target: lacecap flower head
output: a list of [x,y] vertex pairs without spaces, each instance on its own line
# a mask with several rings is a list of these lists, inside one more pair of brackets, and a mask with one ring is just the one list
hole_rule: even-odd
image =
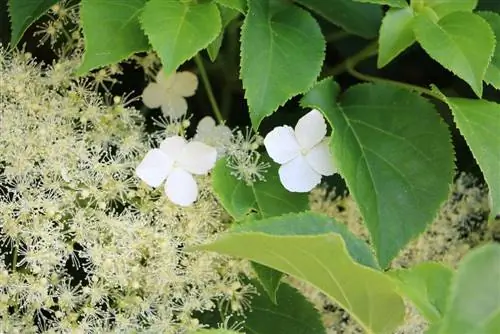
[[275,128],[267,134],[264,140],[264,144],[269,155],[276,163],[281,164],[279,171],[279,175],[281,182],[286,189],[292,192],[307,192],[311,190],[320,183],[322,176],[327,176],[335,173],[336,169],[333,163],[333,158],[329,150],[328,145],[329,137],[326,137],[327,130],[325,121],[321,113],[318,110],[314,109],[299,119],[294,129],[289,126],[280,126]]
[[193,73],[185,71],[181,72],[176,72],[168,76],[167,77],[161,68],[155,79],[156,82],[149,83],[143,92],[142,97],[143,103],[149,108],[156,108],[161,107],[163,114],[173,119],[177,119],[186,114],[188,106],[185,97],[193,96],[194,95],[198,85],[198,79]]
[[203,143],[196,141],[187,142],[185,138],[178,136],[174,136],[165,139],[161,144],[159,148],[150,150],[136,169],[136,173],[144,182],[153,187],[159,187],[166,179],[165,186],[165,192],[167,196],[173,203],[183,206],[189,206],[198,198],[198,187],[193,175],[206,175],[214,166],[216,161],[217,153],[216,149]]

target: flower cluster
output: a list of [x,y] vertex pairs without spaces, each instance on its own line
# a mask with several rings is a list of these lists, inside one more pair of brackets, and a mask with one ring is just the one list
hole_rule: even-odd
[[[143,121],[139,111],[125,106],[126,102],[119,98],[109,105],[82,83],[68,80],[72,63],[58,63],[44,70],[25,54],[9,54],[0,48],[0,207],[0,333],[68,332],[97,333],[121,332],[166,333],[182,332],[200,328],[205,324],[193,317],[196,311],[211,310],[220,300],[234,304],[229,309],[240,310],[250,289],[239,280],[239,274],[248,270],[245,262],[227,259],[212,253],[187,253],[184,247],[212,241],[224,228],[224,212],[213,196],[208,178],[201,176],[197,179],[198,198],[191,207],[179,207],[154,191],[149,191],[134,173],[143,155],[151,148],[142,128]],[[172,164],[167,179],[182,170],[195,174],[202,171],[197,166],[185,165],[183,155],[175,156],[167,149],[168,159]],[[178,140],[178,144],[185,144],[185,154],[197,153],[200,146]]]

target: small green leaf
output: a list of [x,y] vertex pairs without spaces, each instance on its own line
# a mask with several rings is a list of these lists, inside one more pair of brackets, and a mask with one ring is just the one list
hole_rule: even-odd
[[452,111],[457,126],[467,142],[484,175],[485,180],[488,184],[491,209],[491,218],[500,213],[500,104],[485,100],[475,100],[460,98],[446,98],[448,104]]
[[434,108],[427,100],[414,93],[395,86],[379,84],[362,84],[352,87],[343,94],[338,101],[335,100],[340,90],[338,85],[330,78],[318,83],[303,99],[302,104],[322,111],[333,129],[330,146],[336,164],[347,183],[349,190],[359,207],[365,223],[368,227],[380,265],[384,268],[411,239],[422,233],[435,216],[440,206],[447,198],[454,173],[453,152],[447,127],[439,117]]
[[216,3],[208,2],[193,3],[195,2],[184,3],[177,0],[151,0],[147,2],[141,17],[142,26],[151,44],[162,60],[163,68],[166,73],[170,73],[176,70],[180,65],[194,56],[198,51],[207,47],[219,34],[221,30],[221,19]]
[[500,14],[492,12],[479,12],[478,14],[489,23],[496,37],[496,45],[494,54],[488,67],[485,76],[484,81],[497,89],[500,89]]
[[429,322],[433,323],[441,320],[447,304],[449,289],[453,275],[453,270],[438,263],[423,263],[411,268],[395,270],[388,273],[397,280],[399,289],[403,295],[411,300],[421,313]]
[[82,0],[80,7],[81,21],[83,28],[85,43],[85,52],[83,56],[83,62],[76,73],[82,75],[92,69],[118,62],[137,52],[144,51],[149,48],[148,41],[141,28],[139,22],[139,15],[145,3],[145,0],[130,0],[112,1],[90,0]]
[[439,18],[441,18],[451,13],[460,11],[467,12],[472,12],[477,5],[478,0],[422,0],[424,6],[431,8],[435,12]]
[[500,324],[500,244],[488,244],[472,251],[464,257],[460,264],[451,287],[448,306],[444,317],[439,329],[436,333],[443,334],[455,334],[459,333],[470,334],[498,334],[498,329],[497,325]]
[[218,55],[223,40],[225,29],[231,21],[238,17],[240,13],[236,10],[228,7],[219,6],[220,16],[221,14],[222,30],[214,41],[213,40],[207,48],[207,52],[211,61],[214,62]]
[[277,303],[273,303],[266,297],[262,288],[259,283],[254,281],[253,284],[257,289],[258,295],[253,296],[250,307],[251,311],[245,314],[243,328],[247,333],[258,334],[301,334],[306,333],[321,334],[326,332],[318,312],[312,304],[296,289],[285,283],[282,284],[277,295]]
[[14,47],[17,44],[28,27],[40,17],[52,6],[58,2],[58,0],[9,0],[8,4],[10,17],[12,26],[11,33],[11,43]]
[[368,3],[382,5],[387,5],[391,7],[401,8],[408,7],[408,2],[407,4],[406,0],[353,0],[356,2],[364,3]]
[[320,72],[324,56],[325,42],[318,24],[309,13],[293,5],[284,5],[279,9],[273,8],[269,2],[258,0],[249,0],[249,10],[242,29],[241,44],[241,76],[245,90],[245,96],[248,102],[253,127],[257,129],[263,118],[268,116],[289,99],[295,95],[305,91],[312,86]]
[[415,42],[415,36],[413,30],[414,13],[412,7],[407,7],[405,8],[388,10],[382,22],[379,39],[379,49],[377,65],[380,68],[388,64],[389,62]]
[[[396,287],[394,281],[381,272],[359,264],[350,257],[343,239],[339,234],[333,233],[314,235],[274,235],[270,230],[269,225],[281,220],[283,225],[287,223],[292,223],[296,217],[302,218],[306,224],[308,214],[298,214],[267,219],[259,225],[266,230],[251,229],[253,231],[226,233],[211,244],[195,247],[196,250],[206,250],[248,259],[276,269],[308,282],[313,285],[339,304],[351,314],[368,333],[391,333],[403,322],[405,309],[402,299],[395,291]],[[315,224],[312,220],[310,225]]]
[[220,159],[212,171],[212,182],[214,190],[220,202],[232,217],[237,221],[242,221],[246,215],[255,210],[258,218],[264,218],[281,215],[285,213],[306,211],[309,207],[308,195],[303,193],[293,193],[286,190],[282,185],[279,179],[276,164],[272,164],[266,174],[266,181],[256,181],[252,185],[248,185],[242,180],[238,180],[235,176],[231,175],[231,170],[227,165],[226,159]]
[[246,13],[247,5],[247,0],[216,0],[217,3],[225,7],[230,8],[236,10],[241,13],[244,14]]
[[493,32],[488,23],[482,18],[476,14],[464,12],[453,12],[435,23],[430,13],[427,11],[417,16],[414,23],[414,30],[417,40],[423,48],[429,55],[443,66],[451,71],[459,77],[467,82],[478,96],[482,96],[483,82],[486,71],[495,49],[495,37]]
[[312,11],[320,15],[334,24],[339,26],[348,32],[366,38],[373,38],[377,36],[381,22],[382,16],[382,11],[380,7],[372,4],[367,4],[357,3],[352,0],[336,0],[332,1],[318,0],[294,0],[298,3],[306,7]]
[[280,286],[281,280],[283,273],[258,263],[252,261],[251,265],[268,297],[275,304],[277,304],[277,292]]

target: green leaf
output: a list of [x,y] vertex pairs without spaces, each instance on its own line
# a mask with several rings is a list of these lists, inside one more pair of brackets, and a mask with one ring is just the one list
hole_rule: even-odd
[[253,127],[257,129],[263,118],[269,115],[294,95],[305,91],[312,86],[320,72],[324,56],[325,42],[318,24],[309,13],[293,5],[284,6],[278,10],[268,2],[259,0],[249,0],[249,10],[242,29],[241,43],[241,76],[245,90],[245,96],[248,102]]
[[247,6],[247,1],[245,0],[216,0],[217,3],[225,7],[233,9],[238,11],[243,14],[247,13],[246,12]]
[[145,0],[130,0],[112,1],[90,0],[82,0],[80,10],[82,24],[85,42],[85,52],[83,56],[83,62],[77,72],[80,75],[85,73],[92,69],[119,62],[137,52],[144,51],[149,48],[148,41],[141,28],[139,22],[139,15],[145,3]]
[[9,10],[9,14],[11,21],[11,43],[14,47],[17,44],[28,27],[40,17],[52,6],[58,2],[58,0],[9,0],[8,4]]
[[336,0],[332,1],[318,0],[294,0],[298,3],[304,6],[333,23],[341,27],[348,32],[366,38],[373,38],[377,36],[381,22],[382,16],[382,11],[380,7],[375,5],[357,3],[351,0]]
[[200,329],[193,333],[197,334],[241,334],[241,332],[218,328],[216,329]]
[[496,37],[496,45],[494,54],[488,67],[485,74],[484,81],[497,89],[500,89],[500,14],[492,12],[479,12],[478,14],[489,23]]
[[456,124],[471,150],[482,171],[489,188],[489,194],[491,210],[490,218],[500,213],[500,104],[485,100],[475,100],[460,98],[445,98],[452,111]]
[[495,48],[495,37],[492,30],[487,22],[482,18],[476,14],[464,12],[455,12],[448,15],[435,23],[430,13],[426,12],[417,16],[414,23],[414,30],[417,40],[428,54],[443,66],[451,71],[459,77],[467,82],[478,96],[482,96],[483,82],[486,71]]
[[216,3],[208,2],[193,3],[195,2],[184,3],[177,0],[151,0],[147,2],[141,17],[142,26],[151,44],[161,59],[165,73],[170,73],[174,71],[183,63],[194,56],[198,51],[207,47],[219,34],[221,30],[221,19]]
[[236,221],[242,221],[253,210],[258,218],[264,218],[281,215],[285,213],[305,211],[309,208],[309,204],[308,195],[304,193],[293,193],[286,190],[282,185],[279,178],[276,164],[272,164],[266,174],[266,181],[257,181],[250,185],[232,175],[231,170],[227,165],[226,159],[220,159],[212,171],[212,184],[217,197],[223,206]]
[[389,62],[415,42],[415,36],[413,31],[414,13],[412,7],[407,7],[405,8],[388,10],[382,22],[379,39],[379,49],[377,65],[380,68],[388,64]]
[[[431,8],[437,15],[440,18],[445,16],[451,13],[460,11],[467,12],[472,12],[477,5],[478,0],[422,0],[424,6]],[[418,1],[412,0],[413,3]]]
[[277,303],[273,304],[264,294],[263,290],[259,283],[254,281],[253,284],[257,289],[258,294],[252,298],[251,305],[251,311],[245,314],[243,327],[245,332],[255,334],[297,334],[308,333],[321,334],[326,332],[318,312],[310,302],[296,289],[285,283],[282,284],[277,295]]
[[219,5],[220,16],[221,14],[222,30],[214,41],[213,40],[207,48],[207,52],[211,61],[214,62],[218,55],[223,40],[225,29],[231,21],[238,17],[240,13],[237,10],[220,6]]
[[310,218],[315,219],[316,215],[310,214],[297,214],[267,219],[254,229],[242,232],[230,232],[223,235],[217,240],[210,244],[196,247],[193,249],[213,251],[223,254],[244,258],[266,265],[308,282],[313,285],[339,304],[351,314],[368,333],[392,333],[404,319],[405,308],[402,299],[395,291],[396,285],[391,279],[381,272],[359,264],[350,257],[344,241],[340,235],[335,233],[312,235],[274,234],[268,226],[281,221],[281,225],[292,224],[295,219],[303,219],[302,223],[294,225],[315,225],[316,221],[306,222]]
[[446,307],[448,298],[448,291],[453,275],[453,271],[439,263],[423,263],[409,269],[402,269],[389,272],[389,274],[397,280],[400,292],[406,297],[409,298],[427,320],[432,323],[439,321],[442,317]]
[[338,101],[334,101],[340,90],[338,85],[332,79],[326,79],[320,83],[304,97],[302,104],[322,111],[333,129],[330,146],[336,164],[360,210],[369,231],[381,266],[385,267],[411,239],[422,233],[435,216],[441,204],[446,200],[453,177],[453,152],[447,127],[438,116],[432,104],[416,94],[396,86],[379,84],[362,84],[352,87],[343,94]]
[[356,2],[364,3],[368,3],[382,5],[387,5],[391,7],[401,8],[408,7],[408,2],[407,4],[406,0],[353,0]]
[[254,271],[259,279],[260,282],[267,295],[272,302],[272,303],[277,304],[277,292],[280,286],[281,280],[283,273],[258,263],[252,262],[251,264]]
[[451,287],[449,302],[446,313],[439,329],[436,333],[443,334],[455,334],[459,333],[468,334],[497,334],[500,322],[500,244],[489,244],[472,251],[464,257],[460,264]]

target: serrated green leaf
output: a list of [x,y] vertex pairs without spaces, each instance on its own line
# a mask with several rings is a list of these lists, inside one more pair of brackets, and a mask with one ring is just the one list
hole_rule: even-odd
[[11,21],[11,43],[13,46],[17,44],[28,27],[40,17],[52,6],[58,2],[58,0],[9,0],[8,4],[9,10],[9,14]]
[[361,84],[350,88],[336,101],[340,88],[333,80],[327,79],[317,84],[302,100],[303,105],[321,110],[333,128],[330,146],[336,164],[360,210],[371,236],[380,266],[385,267],[411,239],[422,233],[435,216],[441,204],[446,200],[453,177],[453,152],[447,127],[438,116],[432,104],[418,95],[404,89],[389,85],[377,84]]
[[487,22],[482,18],[476,14],[464,12],[454,12],[435,22],[430,14],[426,11],[416,16],[414,24],[414,30],[417,40],[423,48],[429,55],[443,66],[451,71],[459,77],[467,82],[478,96],[482,96],[483,84],[483,80],[495,48],[495,37],[492,30]]
[[[441,18],[451,13],[460,11],[467,12],[472,12],[477,5],[478,0],[421,0],[418,2],[422,2],[425,7],[429,7],[436,13],[439,18]],[[413,3],[417,1],[412,0]]]
[[390,9],[385,15],[381,26],[379,40],[379,48],[377,66],[380,68],[388,64],[389,62],[415,42],[415,35],[413,31],[414,13],[412,7],[405,7],[407,8],[395,9]]
[[449,302],[445,315],[439,329],[435,332],[441,334],[498,334],[498,329],[497,325],[500,324],[500,244],[488,244],[472,251],[464,257],[460,264],[451,287]]
[[368,3],[382,5],[387,5],[391,7],[401,8],[408,7],[408,2],[407,4],[406,0],[353,0],[356,2],[364,3]]
[[250,115],[253,127],[257,129],[263,118],[268,116],[289,99],[295,95],[305,91],[314,83],[320,72],[325,53],[325,41],[318,24],[309,13],[293,5],[284,6],[279,10],[273,9],[269,2],[258,0],[249,0],[249,10],[242,29],[241,44],[241,76],[245,90],[245,94],[250,110]]
[[453,275],[453,270],[438,263],[423,263],[408,269],[398,269],[388,273],[397,280],[400,292],[406,297],[410,299],[424,317],[431,323],[440,321],[445,311],[448,299],[449,289]]
[[141,16],[141,20],[142,26],[151,44],[162,60],[163,69],[166,73],[170,73],[176,70],[180,65],[194,56],[198,51],[207,47],[219,34],[221,30],[221,18],[216,4],[211,2],[189,3],[184,3],[177,0],[149,0],[146,5]]
[[[276,217],[265,220],[260,226],[267,230],[252,229],[252,231],[228,233],[223,235],[217,240],[210,244],[196,247],[193,249],[213,251],[223,254],[245,258],[271,267],[308,282],[325,293],[330,298],[338,303],[351,314],[368,333],[392,333],[404,319],[405,308],[402,299],[395,291],[395,284],[391,279],[381,272],[359,264],[350,257],[343,239],[339,234],[333,233],[314,235],[273,235],[269,228],[269,224],[282,220],[283,224],[290,223],[294,220],[292,214],[282,217]],[[301,217],[307,220],[307,214],[296,214],[295,217]]]
[[471,150],[482,171],[489,188],[489,194],[491,209],[491,218],[500,213],[500,104],[485,100],[475,100],[460,98],[445,98],[452,111],[456,124]]
[[217,3],[228,8],[230,8],[238,11],[243,14],[247,13],[246,12],[247,6],[247,0],[216,0]]
[[495,35],[496,39],[496,45],[494,54],[488,67],[485,74],[484,81],[497,89],[500,89],[500,14],[492,12],[478,12],[477,14],[479,15],[489,23]]
[[253,284],[257,289],[258,295],[252,297],[251,304],[251,311],[246,313],[243,325],[244,332],[255,334],[297,334],[308,333],[321,334],[326,332],[318,312],[312,304],[296,289],[285,283],[282,284],[277,295],[277,303],[272,303],[265,295],[264,291],[257,281]]
[[222,29],[217,38],[213,41],[210,44],[207,48],[207,52],[211,61],[214,62],[218,55],[223,40],[225,29],[231,21],[238,17],[240,13],[236,10],[228,7],[229,8],[219,6],[220,16],[221,14]]
[[256,274],[264,290],[269,298],[273,302],[271,303],[277,304],[277,292],[280,286],[283,273],[258,263],[252,262],[252,268]]
[[140,26],[139,19],[139,15],[145,3],[145,0],[128,0],[112,1],[90,0],[82,0],[80,10],[82,24],[85,42],[85,52],[83,56],[83,61],[76,74],[83,74],[92,69],[119,62],[124,59],[137,52],[144,51],[149,48],[148,41]]
[[377,36],[382,18],[382,9],[377,5],[357,3],[351,0],[336,0],[332,1],[318,0],[294,0],[298,3],[304,6],[333,23],[341,27],[348,32],[366,38],[372,38]]

